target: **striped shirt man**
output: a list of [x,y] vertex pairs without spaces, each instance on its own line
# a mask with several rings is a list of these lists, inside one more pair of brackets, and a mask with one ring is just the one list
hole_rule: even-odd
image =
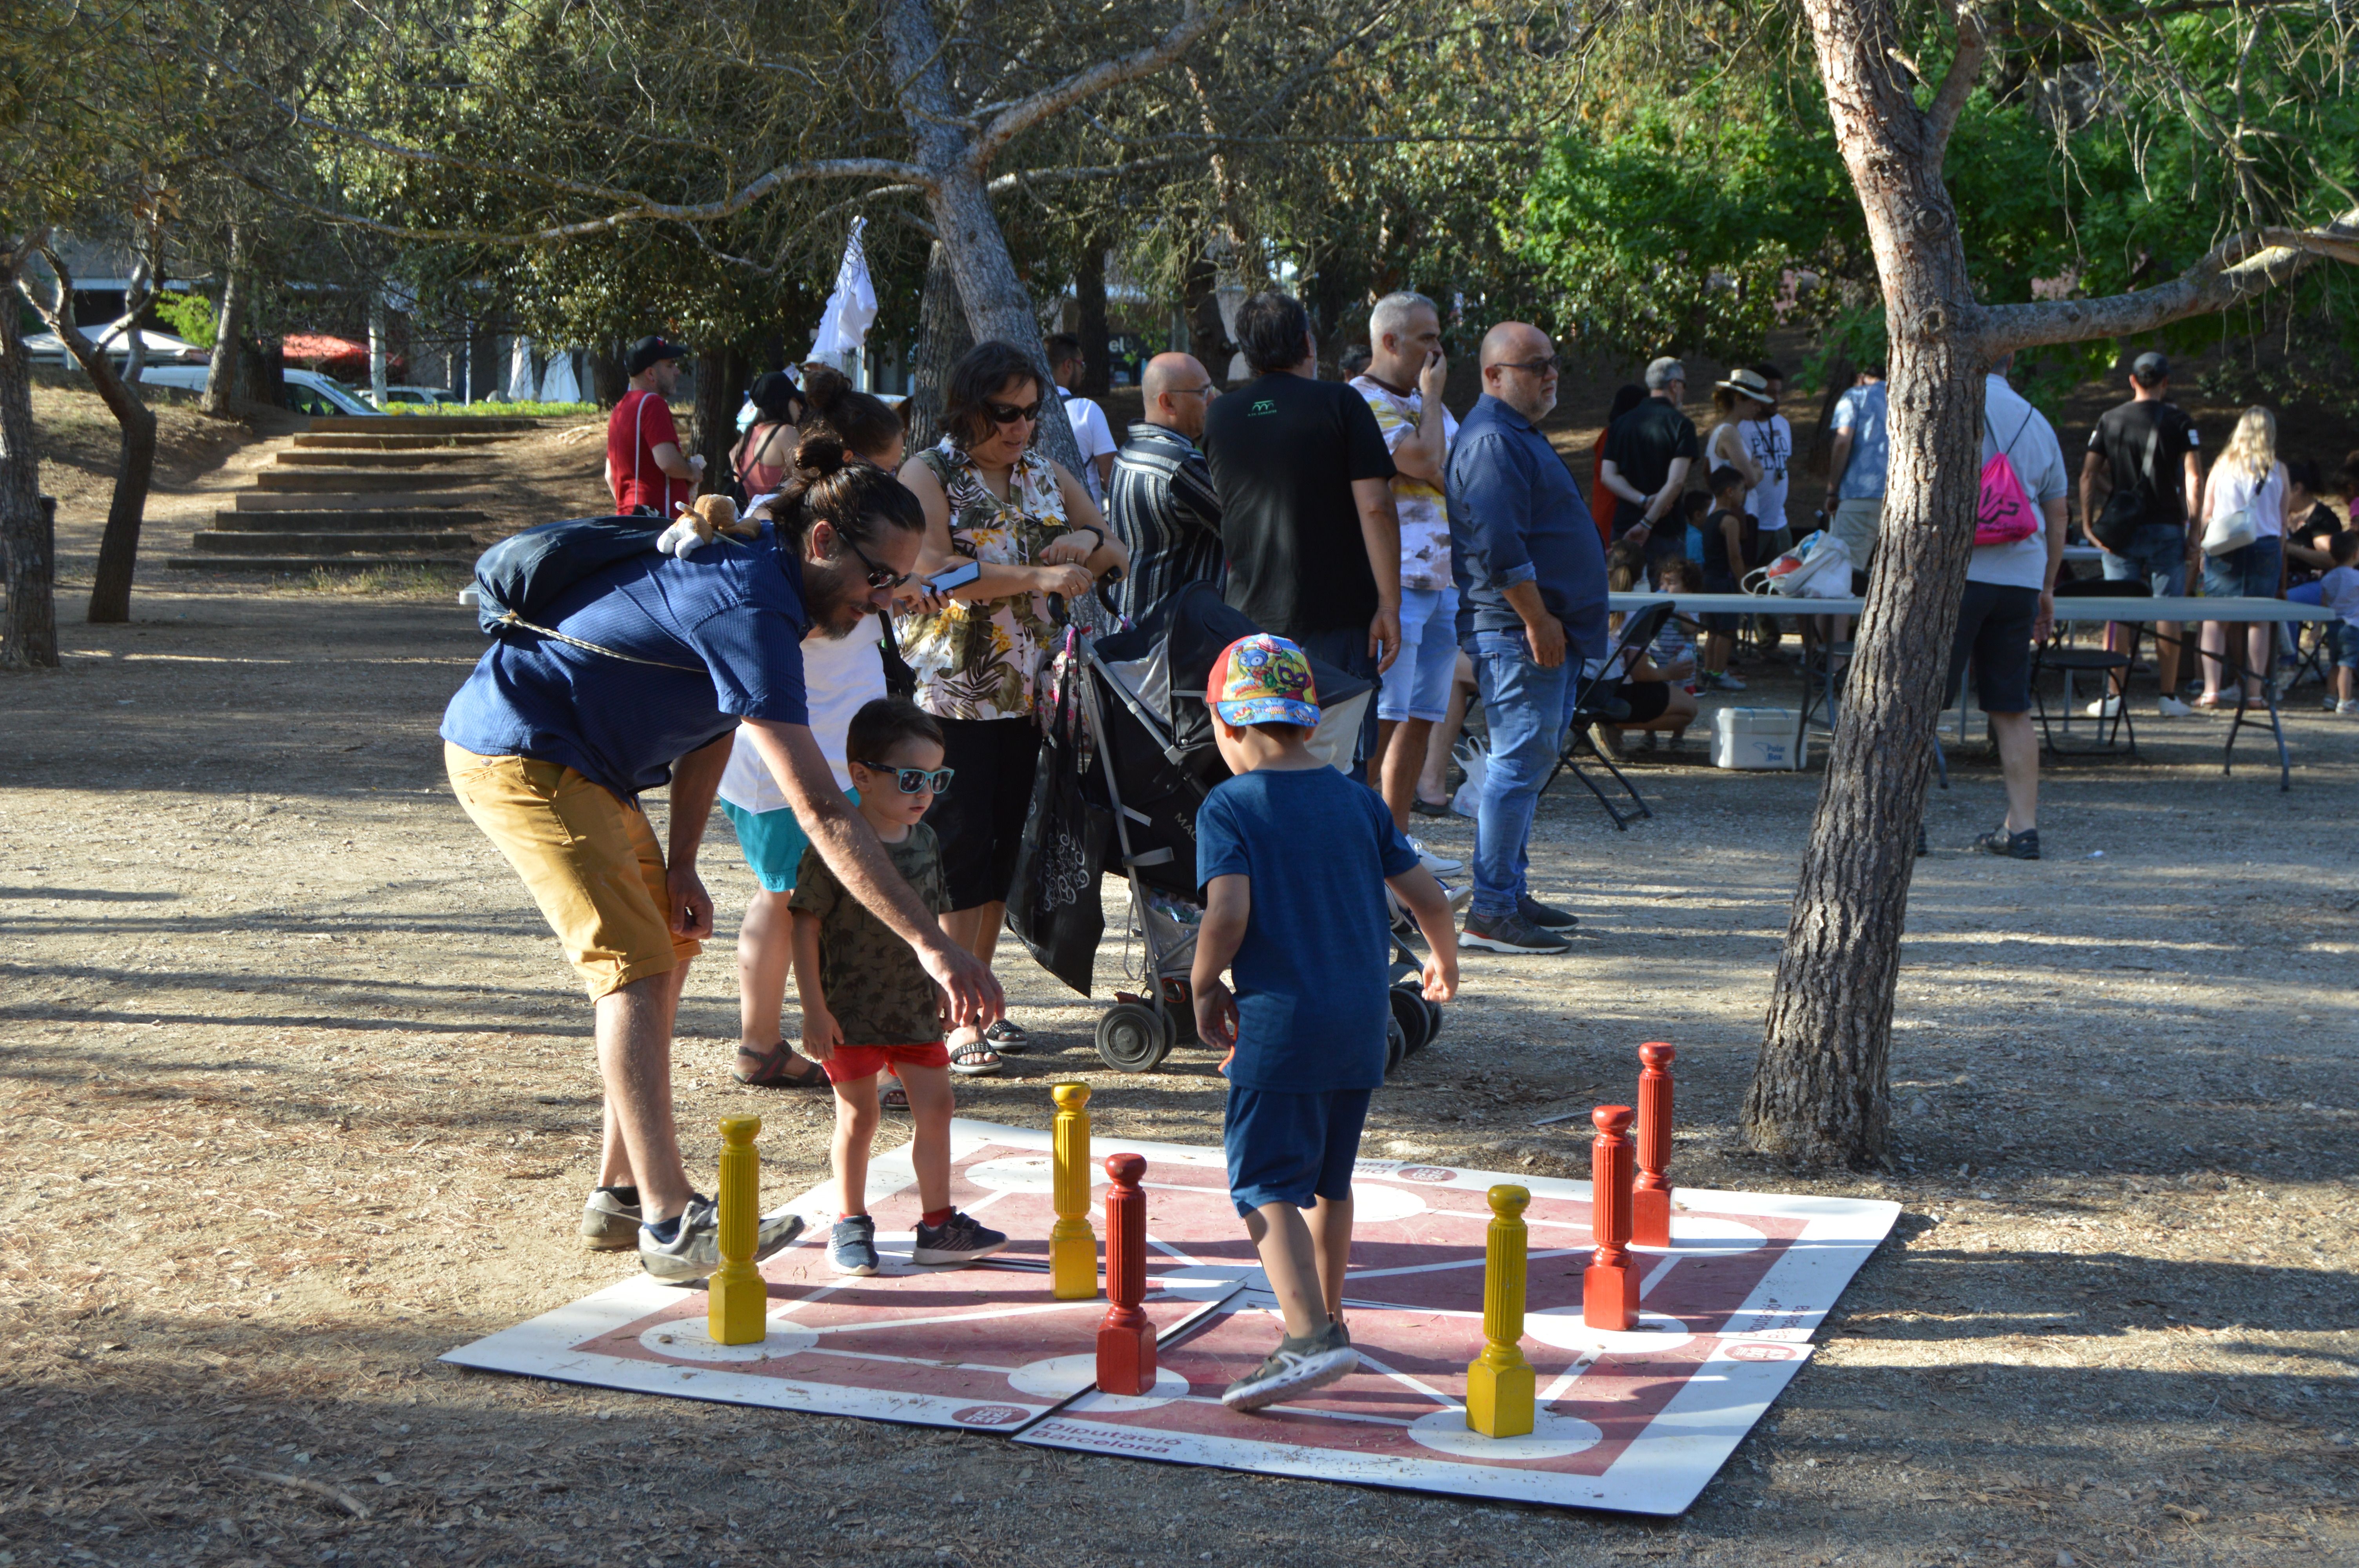
[[1223,574],[1222,506],[1201,450],[1188,437],[1162,425],[1133,423],[1113,469],[1107,509],[1108,522],[1130,550],[1129,570],[1114,590],[1121,611],[1134,622],[1182,587],[1193,581],[1216,581]]

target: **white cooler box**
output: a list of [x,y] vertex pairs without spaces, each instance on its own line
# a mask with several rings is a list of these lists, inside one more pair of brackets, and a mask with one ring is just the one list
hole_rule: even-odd
[[1807,738],[1796,743],[1796,713],[1790,709],[1758,708],[1725,708],[1715,712],[1710,760],[1716,768],[1744,770],[1796,770],[1807,764]]

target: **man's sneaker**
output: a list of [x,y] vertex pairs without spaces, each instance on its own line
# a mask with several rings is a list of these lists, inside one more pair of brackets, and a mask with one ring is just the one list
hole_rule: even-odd
[[597,1251],[622,1250],[636,1246],[638,1230],[643,1216],[636,1187],[601,1187],[594,1189],[585,1206],[581,1228],[587,1249]]
[[1355,1370],[1359,1359],[1342,1324],[1332,1321],[1321,1329],[1303,1338],[1285,1337],[1256,1371],[1228,1385],[1221,1399],[1227,1408],[1241,1411],[1256,1411],[1282,1400],[1333,1383]]
[[2027,860],[2040,860],[2038,833],[2036,827],[2009,835],[2002,825],[2000,828],[1980,835],[1974,840],[1972,848],[1993,855]]
[[2177,718],[2193,716],[2194,709],[2170,694],[2166,693],[2159,697],[2158,702],[2158,714],[2164,718]]
[[2118,716],[2121,710],[2121,697],[2117,694],[2109,694],[2087,705],[2084,710],[2087,717],[2097,719],[2110,719]]
[[1006,1235],[985,1227],[962,1212],[955,1212],[940,1226],[918,1225],[911,1256],[918,1264],[964,1264],[975,1262],[998,1251],[1008,1243]]
[[1569,945],[1564,939],[1530,923],[1518,912],[1492,916],[1469,914],[1460,938],[1461,946],[1498,953],[1552,955],[1567,952]]
[[[641,1225],[637,1245],[645,1272],[660,1281],[683,1283],[707,1278],[722,1265],[718,1244],[718,1213],[714,1201],[692,1194],[671,1241],[660,1241],[653,1226]],[[804,1222],[799,1215],[782,1213],[760,1217],[753,1260],[758,1263],[788,1246],[801,1233]]]
[[1571,929],[1578,925],[1578,916],[1571,912],[1542,903],[1526,894],[1519,899],[1517,913],[1525,922],[1544,931],[1562,931]]
[[1702,689],[1730,692],[1741,692],[1746,690],[1746,684],[1741,678],[1726,672],[1703,671],[1699,679],[1699,685]]
[[2337,714],[2359,714],[2359,699],[2342,699],[2337,706]]
[[1462,860],[1439,855],[1415,835],[1406,835],[1408,844],[1418,855],[1425,869],[1437,877],[1449,874],[1462,870],[1465,863]]
[[872,1216],[845,1216],[835,1223],[832,1230],[829,1251],[830,1263],[838,1273],[856,1276],[875,1276],[880,1269],[875,1243],[875,1224]]

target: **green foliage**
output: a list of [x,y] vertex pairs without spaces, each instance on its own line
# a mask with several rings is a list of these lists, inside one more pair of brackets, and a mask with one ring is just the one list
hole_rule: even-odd
[[158,315],[173,333],[200,348],[212,348],[217,333],[217,314],[213,302],[205,297],[167,291],[159,295],[154,308]]

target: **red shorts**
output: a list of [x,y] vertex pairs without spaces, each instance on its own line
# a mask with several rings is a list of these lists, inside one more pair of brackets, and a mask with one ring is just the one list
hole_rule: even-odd
[[885,1070],[888,1065],[947,1068],[951,1058],[945,1043],[938,1042],[921,1044],[839,1045],[822,1066],[832,1083],[844,1083],[872,1076]]

